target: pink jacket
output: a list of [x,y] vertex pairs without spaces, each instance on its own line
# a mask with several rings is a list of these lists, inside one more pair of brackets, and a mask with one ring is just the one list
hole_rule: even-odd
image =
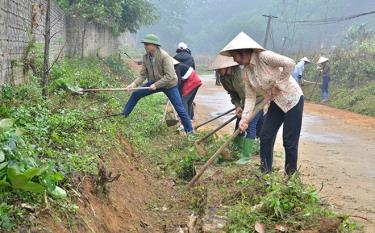
[[192,71],[190,75],[185,79],[183,84],[182,91],[181,95],[184,96],[188,95],[191,91],[198,87],[202,85],[202,82],[200,78],[196,72],[192,69],[191,69]]

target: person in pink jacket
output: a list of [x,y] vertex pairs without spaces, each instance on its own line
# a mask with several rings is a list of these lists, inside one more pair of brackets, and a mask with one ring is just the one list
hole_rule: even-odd
[[254,109],[256,101],[256,92],[261,93],[269,102],[260,137],[261,170],[265,173],[271,172],[272,168],[273,154],[274,145],[277,133],[283,123],[283,144],[285,152],[285,171],[288,175],[292,174],[297,170],[298,148],[301,128],[304,103],[304,98],[303,93],[299,85],[291,75],[295,66],[295,62],[289,58],[275,53],[271,51],[267,51],[261,46],[242,31],[221,51],[221,55],[233,57],[236,62],[243,66],[242,72],[242,78],[245,84],[245,104],[239,128],[243,131],[247,130],[249,119]]

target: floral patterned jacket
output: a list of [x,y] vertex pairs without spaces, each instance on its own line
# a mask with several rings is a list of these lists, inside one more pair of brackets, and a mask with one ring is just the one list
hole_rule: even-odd
[[250,64],[242,69],[242,78],[245,84],[245,105],[242,118],[247,119],[249,118],[254,108],[256,101],[256,92],[262,93],[264,97],[270,101],[274,101],[285,113],[294,107],[299,102],[300,98],[303,94],[302,90],[296,81],[292,78],[291,74],[293,71],[295,66],[295,62],[289,58],[275,53],[271,51],[264,51],[260,52],[255,52],[251,55]]

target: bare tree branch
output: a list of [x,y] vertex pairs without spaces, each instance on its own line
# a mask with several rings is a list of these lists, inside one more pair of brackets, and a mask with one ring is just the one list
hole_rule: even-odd
[[59,59],[61,54],[64,49],[66,45],[66,40],[63,46],[62,46],[59,52],[57,57],[55,59],[50,67],[49,66],[48,72],[52,69]]

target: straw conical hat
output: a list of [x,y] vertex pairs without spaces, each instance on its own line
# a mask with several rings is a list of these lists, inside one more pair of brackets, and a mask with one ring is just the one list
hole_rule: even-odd
[[303,57],[303,58],[299,60],[309,63],[311,63],[311,62],[307,57]]
[[176,58],[171,57],[173,61],[173,65],[176,65],[180,63],[180,62],[175,59]]
[[246,34],[244,32],[240,32],[234,39],[221,50],[220,54],[226,56],[230,56],[230,51],[234,50],[245,49],[251,49],[260,51],[264,51],[265,49],[254,40]]
[[318,61],[317,64],[320,64],[328,61],[329,59],[325,57],[321,56]]
[[216,70],[231,67],[239,65],[238,63],[234,61],[232,57],[223,56],[219,54],[219,55],[216,56],[212,62],[209,67],[209,70]]

